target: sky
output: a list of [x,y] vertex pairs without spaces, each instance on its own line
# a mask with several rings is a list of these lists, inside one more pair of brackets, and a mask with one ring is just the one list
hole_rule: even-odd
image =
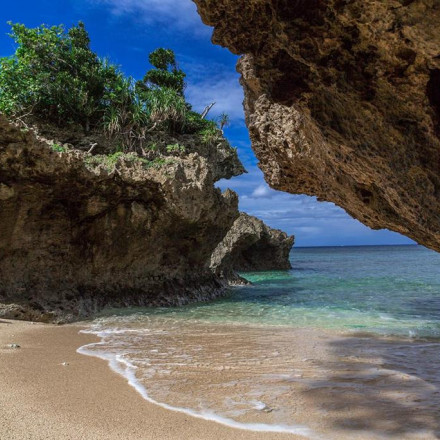
[[187,74],[186,99],[199,111],[212,102],[216,103],[210,114],[213,118],[224,112],[229,115],[232,124],[224,132],[232,145],[238,148],[240,158],[248,171],[245,175],[217,183],[221,189],[231,188],[240,195],[240,209],[265,221],[269,226],[281,229],[296,236],[296,246],[330,246],[396,244],[412,244],[410,239],[386,230],[374,231],[361,224],[332,203],[319,202],[313,197],[283,193],[269,188],[257,166],[258,162],[253,153],[245,124],[242,104],[243,94],[235,68],[237,57],[225,49],[211,44],[212,29],[202,23],[191,0],[21,0],[7,1],[3,0],[0,12],[0,56],[10,56],[15,49],[13,40],[8,36],[9,30],[8,21],[23,23],[30,28],[44,23],[48,25],[64,24],[67,28],[83,20],[91,37],[92,49],[102,57],[107,57],[127,74],[139,80],[148,68],[148,54],[159,46],[175,50],[179,65]]

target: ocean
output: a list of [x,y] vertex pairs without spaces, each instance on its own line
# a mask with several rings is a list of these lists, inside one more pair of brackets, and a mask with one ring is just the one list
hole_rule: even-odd
[[89,332],[99,336],[99,342],[80,348],[78,352],[104,359],[148,400],[170,409],[238,428],[257,431],[295,433],[311,439],[440,439],[440,255],[420,246],[366,246],[359,247],[297,248],[291,252],[292,270],[242,274],[253,285],[231,289],[227,296],[214,302],[169,309],[151,309],[109,310],[89,324]]

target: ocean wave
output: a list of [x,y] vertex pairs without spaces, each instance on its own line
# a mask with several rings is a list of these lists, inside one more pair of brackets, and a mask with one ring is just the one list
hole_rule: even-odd
[[[91,329],[81,330],[81,333],[97,335],[102,341],[85,345],[77,349],[78,353],[84,355],[101,359],[107,361],[109,366],[112,370],[126,379],[129,385],[134,388],[146,401],[168,410],[188,415],[196,418],[214,422],[236,429],[259,432],[278,433],[287,433],[299,435],[312,440],[325,440],[321,436],[315,433],[309,428],[305,426],[299,425],[267,424],[263,423],[243,423],[217,414],[211,411],[196,411],[192,409],[173,406],[169,404],[157,401],[151,397],[144,385],[140,382],[136,376],[137,366],[133,364],[125,358],[122,353],[117,354],[98,349],[107,343],[104,338],[110,335],[130,333],[140,333],[144,330],[116,329],[97,330],[91,327]],[[259,410],[265,407],[264,403],[259,402],[254,406]]]

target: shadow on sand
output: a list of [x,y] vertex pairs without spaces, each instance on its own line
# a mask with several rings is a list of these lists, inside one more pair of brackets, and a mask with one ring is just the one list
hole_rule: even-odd
[[308,390],[303,393],[304,398],[320,403],[320,410],[328,427],[354,435],[361,431],[369,433],[373,438],[395,438],[440,439],[440,342],[431,341],[417,342],[409,340],[385,339],[356,334],[330,343],[330,360],[317,364],[324,373],[321,377],[312,380],[309,384]]

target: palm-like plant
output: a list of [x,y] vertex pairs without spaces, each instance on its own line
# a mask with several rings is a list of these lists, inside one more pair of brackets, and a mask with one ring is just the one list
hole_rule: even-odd
[[153,89],[148,92],[146,105],[149,113],[149,118],[152,123],[158,125],[163,125],[171,130],[175,130],[183,125],[188,108],[184,98],[174,90],[169,88],[160,88],[156,89]]
[[224,128],[229,126],[230,124],[230,120],[229,116],[225,113],[222,113],[218,118],[218,122],[220,129],[222,132],[223,133]]

